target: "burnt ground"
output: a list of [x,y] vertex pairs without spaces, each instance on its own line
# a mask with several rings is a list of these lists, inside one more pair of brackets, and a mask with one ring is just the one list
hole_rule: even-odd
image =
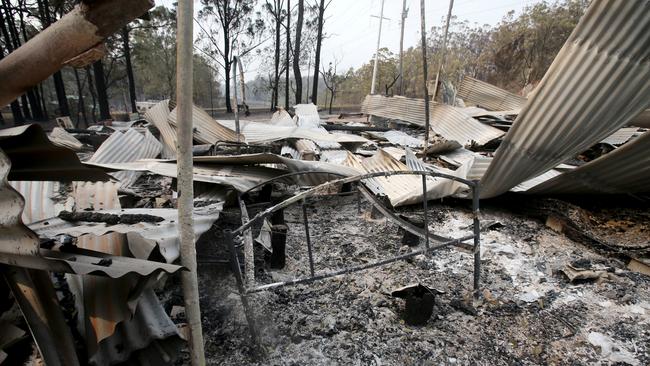
[[[494,205],[482,207],[482,219],[501,223],[482,233],[482,295],[479,301],[471,301],[472,254],[455,249],[447,249],[382,267],[313,283],[266,291],[251,296],[262,343],[262,354],[254,351],[233,277],[225,264],[205,263],[199,265],[199,285],[208,364],[239,365],[331,365],[340,364],[373,365],[482,364],[498,365],[561,364],[650,364],[650,277],[627,270],[624,261],[552,230],[541,221]],[[309,204],[310,226],[317,272],[372,261],[405,252],[397,226],[385,219],[371,219],[367,203],[358,215],[355,197],[329,197]],[[287,242],[287,267],[281,270],[258,269],[257,283],[262,284],[308,275],[309,269],[300,206],[295,205],[284,212],[289,231]],[[420,283],[445,293],[436,296],[433,315],[423,327],[406,325],[401,317],[405,301],[389,296],[392,290],[412,283]],[[470,230],[471,214],[467,203],[447,201],[436,204],[430,203],[431,230],[438,234],[458,237]],[[238,211],[223,213],[216,230],[203,237],[198,247],[200,261],[227,257],[220,229],[237,227]],[[561,270],[569,263],[605,270],[609,275],[604,279],[571,283]],[[606,239],[648,243],[650,234],[644,229],[635,236],[617,227]],[[625,221],[645,225],[646,209],[624,210]],[[617,212],[606,211],[592,215],[596,223]],[[410,207],[401,211],[421,213],[420,207]],[[185,350],[180,364],[189,362]],[[613,215],[609,221],[618,222]],[[624,227],[637,227],[626,223]]]

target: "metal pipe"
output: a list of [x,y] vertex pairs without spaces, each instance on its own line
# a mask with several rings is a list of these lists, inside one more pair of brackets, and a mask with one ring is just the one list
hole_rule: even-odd
[[303,219],[305,230],[307,245],[309,259],[310,271],[312,277],[313,277],[315,272],[314,269],[314,265],[312,248],[308,223],[308,219],[306,206],[304,200],[302,203]]
[[348,268],[307,278],[297,279],[288,281],[278,282],[260,286],[256,288],[250,289],[249,288],[248,293],[255,293],[279,287],[309,283],[337,276],[356,272],[384,265],[416,256],[425,253],[451,246],[456,245],[461,242],[467,240],[472,239],[474,235],[468,235],[439,245],[426,248],[376,262],[366,264]]
[[473,279],[474,295],[475,299],[479,297],[480,281],[480,272],[481,268],[480,259],[480,214],[479,205],[480,189],[479,180],[475,181],[475,185],[472,189],[473,197],[472,196],[473,219],[474,243],[474,274]]
[[253,317],[252,311],[247,298],[247,290],[244,284],[236,248],[233,239],[232,231],[227,228],[224,232],[224,239],[229,247],[230,257],[230,261],[235,278],[247,321],[253,342],[256,346],[260,344],[259,335],[257,332],[257,328],[254,316]]
[[429,248],[429,244],[428,221],[428,211],[427,190],[426,175],[422,175],[423,198],[423,209],[424,223],[425,245],[426,248]]

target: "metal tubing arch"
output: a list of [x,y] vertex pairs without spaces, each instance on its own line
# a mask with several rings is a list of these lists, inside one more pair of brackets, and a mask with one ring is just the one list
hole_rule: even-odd
[[[321,184],[310,189],[299,193],[265,210],[260,212],[247,223],[232,231],[233,235],[238,235],[250,227],[256,222],[268,216],[277,210],[285,208],[304,199],[309,197],[322,190],[331,186],[354,182],[377,177],[387,177],[395,175],[414,175],[429,176],[434,178],[438,177],[457,181],[470,187],[473,191],[477,189],[477,182],[453,176],[446,174],[428,171],[388,171],[386,172],[376,172],[347,177],[336,180],[329,181]],[[298,172],[307,174],[316,172]],[[284,176],[294,175],[298,174],[290,173]],[[278,176],[273,179],[278,179],[283,176]],[[268,181],[261,185],[267,184]],[[426,195],[425,191],[422,195]]]

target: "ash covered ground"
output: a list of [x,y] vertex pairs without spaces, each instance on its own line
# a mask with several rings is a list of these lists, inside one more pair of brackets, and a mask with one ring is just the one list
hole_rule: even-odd
[[[471,299],[473,261],[470,253],[455,249],[446,249],[382,267],[313,283],[277,289],[255,294],[250,297],[261,336],[262,352],[256,352],[252,345],[244,313],[233,277],[226,265],[204,263],[199,265],[199,286],[207,357],[210,364],[235,365],[319,365],[526,364],[650,364],[650,277],[629,270],[617,256],[606,255],[549,228],[541,221],[494,206],[481,208],[482,221],[501,223],[482,232],[482,293],[479,301]],[[365,202],[359,215],[354,196],[320,198],[309,203],[310,231],[314,247],[317,272],[374,261],[410,250],[402,245],[398,226],[385,219],[370,219],[370,206]],[[289,231],[287,241],[287,264],[285,269],[271,271],[258,261],[257,282],[261,284],[308,276],[309,267],[300,205],[294,205],[284,212]],[[391,290],[413,283],[419,283],[445,293],[436,296],[433,315],[424,326],[409,326],[401,318],[405,300],[390,297]],[[430,230],[440,235],[458,237],[471,231],[471,210],[464,202],[430,204]],[[220,230],[238,227],[239,211],[225,211],[215,229],[198,243],[199,259],[228,257]],[[605,232],[606,239],[649,243],[645,209],[624,215],[629,225]],[[582,268],[602,270],[607,275],[599,279],[571,282],[561,270],[569,264]],[[399,211],[421,215],[421,207],[410,207]],[[591,218],[594,223],[611,222],[600,216]],[[180,362],[188,363],[187,350]]]

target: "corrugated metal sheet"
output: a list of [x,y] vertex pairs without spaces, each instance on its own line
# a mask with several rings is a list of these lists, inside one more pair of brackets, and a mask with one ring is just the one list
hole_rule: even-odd
[[83,143],[82,143],[72,135],[62,128],[58,127],[54,127],[48,136],[48,137],[52,143],[58,146],[64,147],[76,151],[81,151],[83,147]]
[[645,134],[605,155],[573,170],[559,175],[532,188],[527,192],[534,193],[561,194],[594,193],[629,193],[650,192],[650,134]]
[[26,204],[22,214],[22,221],[26,224],[41,220],[58,215],[61,210],[72,210],[75,204],[74,199],[68,195],[69,186],[62,182],[46,181],[14,181],[9,184],[20,193],[25,199]]
[[[193,116],[194,139],[199,142],[205,144],[215,144],[218,142],[237,142],[238,140],[237,135],[233,129],[230,129],[215,120],[202,109],[193,104],[192,116]],[[171,112],[168,118],[169,123],[177,127],[177,108],[174,108]],[[245,141],[244,136],[240,136],[240,141]]]
[[[127,235],[129,250],[137,258],[148,259],[156,249],[169,264],[179,257],[178,214],[177,209],[118,209],[98,211],[105,214],[122,215],[152,215],[165,219],[159,222],[142,222],[131,224],[119,224],[110,225],[98,222],[70,222],[54,217],[31,224],[30,228],[36,232],[40,237],[51,238],[64,234],[74,237],[80,237],[87,235],[103,236],[108,233],[119,233]],[[193,213],[195,237],[197,238],[210,228],[213,223],[217,220],[224,204],[219,203],[195,208]]]
[[[240,131],[245,137],[245,142],[251,144],[257,144],[264,143],[286,139],[307,139],[316,142],[319,147],[327,149],[336,148],[341,148],[340,144],[349,144],[358,145],[366,143],[368,140],[360,136],[351,134],[335,133],[330,133],[323,128],[314,128],[275,126],[265,123],[250,121],[240,121]],[[225,126],[229,128],[234,128],[235,122],[231,120],[219,121]]]
[[621,145],[627,142],[633,137],[638,136],[644,132],[639,132],[639,128],[633,127],[624,127],[615,132],[600,142],[602,143],[614,145]]
[[[433,131],[448,140],[454,140],[463,145],[468,145],[473,141],[480,145],[505,135],[503,131],[483,124],[464,113],[459,109],[451,106],[430,102],[430,126]],[[379,95],[367,95],[362,106],[362,112],[385,118],[397,119],[419,125],[424,127],[424,100],[401,97],[386,97]]]
[[458,97],[462,98],[465,104],[471,104],[486,108],[492,111],[500,111],[518,109],[524,106],[527,100],[523,97],[507,91],[495,86],[477,79],[465,75],[458,88]]
[[295,140],[295,147],[299,154],[299,160],[308,160],[312,161],[315,160],[320,153],[320,151],[318,147],[313,141],[305,139]]
[[387,141],[393,144],[405,147],[416,148],[420,148],[424,146],[424,140],[419,138],[413,137],[401,131],[391,130],[392,131],[380,132],[366,132],[371,136]]
[[101,170],[82,164],[76,154],[71,150],[52,144],[39,125],[32,124],[23,126],[0,130],[0,147],[11,162],[11,169],[7,177],[8,180],[29,181],[41,180],[60,181],[71,181],[75,180],[94,181],[100,180],[105,181],[111,178]]
[[650,128],[650,109],[646,109],[646,110],[642,112],[631,120],[628,125],[646,128]]
[[316,105],[309,103],[311,104],[298,104],[294,106],[295,113],[297,117],[297,126],[305,128],[316,128],[320,126],[320,118]]
[[497,151],[492,164],[484,176],[482,182],[482,197],[492,197],[505,192],[523,181],[541,174],[610,135],[648,107],[650,100],[650,31],[650,2],[643,0],[620,1],[612,0],[594,0],[591,4],[538,86],[535,93],[522,110]]
[[177,327],[168,316],[155,294],[152,290],[145,290],[142,295],[132,318],[121,323],[117,326],[114,334],[99,344],[96,352],[90,359],[90,364],[101,365],[108,365],[119,364],[131,359],[133,364],[148,365],[159,365],[170,364],[178,355],[178,350],[182,345],[182,338]]
[[[119,163],[136,161],[142,159],[149,159],[157,157],[162,150],[162,146],[154,136],[147,130],[142,134],[133,129],[130,129],[123,133],[118,131],[114,133],[106,140],[102,144],[88,161],[90,163]],[[142,173],[133,171],[122,171],[110,174],[121,182],[121,188],[126,188],[132,185],[139,177]]]
[[534,178],[528,180],[512,188],[510,191],[517,192],[523,192],[528,191],[542,183],[543,183],[562,174],[559,170],[552,169]]
[[177,134],[175,129],[168,121],[170,113],[169,106],[169,100],[163,100],[147,110],[143,117],[160,131],[160,135],[163,145],[162,156],[167,159],[176,158],[177,140]]
[[277,126],[296,127],[296,124],[291,116],[288,112],[283,109],[284,108],[279,107],[277,111],[273,113],[269,124]]

